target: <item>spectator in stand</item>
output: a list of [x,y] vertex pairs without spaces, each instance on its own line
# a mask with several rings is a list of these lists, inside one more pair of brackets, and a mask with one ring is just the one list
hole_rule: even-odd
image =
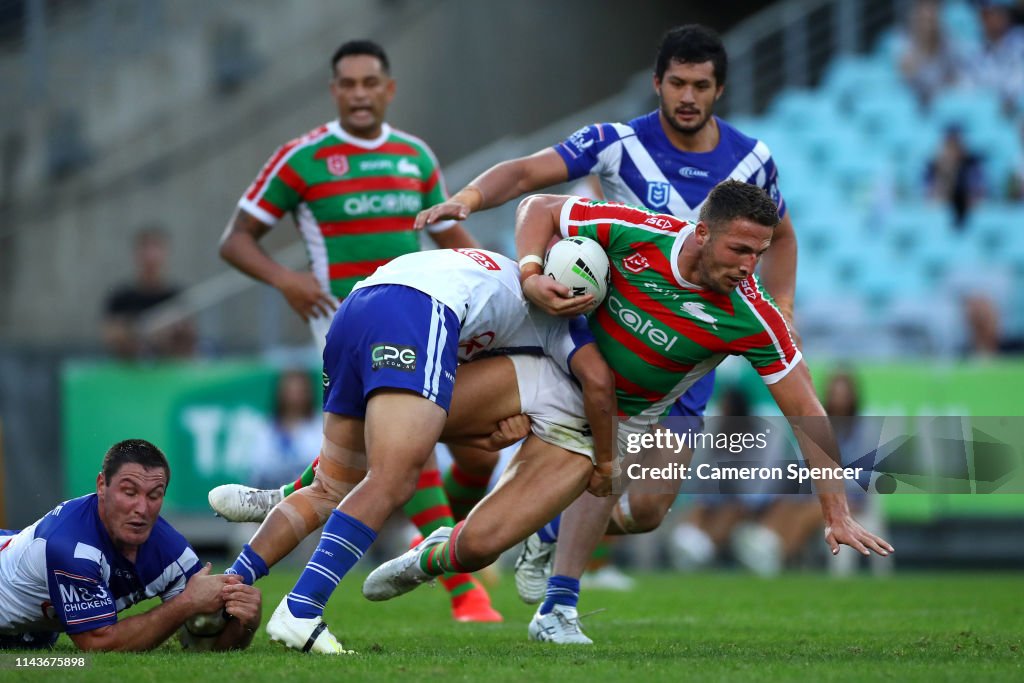
[[250,484],[259,488],[275,486],[281,481],[295,478],[308,464],[310,453],[318,452],[322,439],[322,414],[314,403],[313,387],[309,373],[303,370],[293,369],[284,371],[280,376],[276,387],[274,413],[260,429],[255,430],[250,457]]
[[1024,28],[1013,23],[1013,0],[978,0],[977,4],[982,31],[982,43],[967,61],[968,68],[967,73],[969,80],[975,87],[994,90],[999,93],[1007,113],[1013,115],[1024,107]]
[[972,207],[986,195],[985,177],[981,157],[966,148],[960,126],[950,126],[946,131],[940,149],[927,167],[925,180],[929,197],[950,204],[954,214],[954,224],[961,230]]
[[927,107],[936,93],[955,84],[959,77],[959,70],[962,60],[953,42],[944,34],[940,18],[940,4],[938,0],[917,0],[910,9],[906,28],[899,34],[899,68],[906,83],[914,92],[922,106]]
[[137,231],[134,240],[135,277],[133,281],[120,285],[105,300],[103,315],[103,339],[108,350],[120,359],[133,360],[149,357],[188,357],[195,354],[197,337],[192,321],[184,321],[168,327],[155,334],[148,334],[139,326],[144,313],[179,294],[180,288],[167,280],[165,269],[170,248],[168,235],[160,227],[150,226]]
[[1019,354],[1024,352],[1024,339],[1006,336],[1003,331],[1001,318],[997,306],[989,296],[979,293],[974,293],[963,297],[962,302],[964,315],[968,333],[967,344],[964,355],[976,357],[989,357],[1001,354]]

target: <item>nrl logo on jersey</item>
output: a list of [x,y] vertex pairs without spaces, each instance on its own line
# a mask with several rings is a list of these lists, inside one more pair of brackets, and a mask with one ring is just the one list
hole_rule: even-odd
[[397,167],[397,172],[400,174],[412,176],[419,178],[421,174],[419,167],[407,159],[403,158],[399,160]]
[[704,304],[699,302],[685,302],[680,307],[682,311],[703,322],[710,324],[712,328],[717,330],[717,319],[704,310]]
[[670,184],[666,182],[652,181],[647,183],[647,196],[646,203],[649,208],[658,209],[662,209],[668,206],[671,188]]
[[328,170],[332,175],[339,176],[343,176],[348,172],[350,167],[347,155],[331,155],[326,158],[326,163]]
[[622,263],[624,268],[631,273],[637,274],[649,268],[650,264],[646,258],[638,252],[634,252],[633,254],[623,259]]

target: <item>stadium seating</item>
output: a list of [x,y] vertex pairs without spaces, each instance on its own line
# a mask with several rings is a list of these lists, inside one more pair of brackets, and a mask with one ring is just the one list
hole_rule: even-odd
[[[1012,169],[1022,157],[1023,120],[1011,121],[994,93],[962,87],[938,94],[927,110],[921,106],[898,74],[895,29],[884,34],[870,54],[840,56],[828,65],[818,87],[786,90],[775,99],[763,117],[744,117],[738,125],[767,141],[779,165],[781,188],[799,234],[801,252],[797,307],[806,340],[820,334],[828,355],[845,355],[843,349],[882,355],[888,351],[947,355],[959,349],[963,325],[956,293],[964,289],[985,290],[997,300],[1009,333],[1024,331],[1024,297],[1013,294],[1024,289],[1024,205],[1003,198]],[[924,172],[948,127],[959,126],[970,149],[982,156],[989,195],[973,209],[963,230],[955,231],[950,210],[925,196]],[[968,3],[957,1],[943,4],[942,21],[949,34],[965,47],[981,40],[975,11]],[[841,325],[828,328],[827,318],[838,302],[846,311]],[[939,306],[934,293],[947,296]]]

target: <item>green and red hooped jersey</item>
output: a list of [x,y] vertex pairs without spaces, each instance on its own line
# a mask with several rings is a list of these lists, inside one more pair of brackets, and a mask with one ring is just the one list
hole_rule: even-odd
[[719,294],[685,281],[678,271],[678,258],[683,244],[696,226],[675,217],[625,205],[572,198],[562,208],[559,227],[563,236],[584,236],[598,241],[606,251],[611,265],[611,283],[607,298],[588,320],[602,354],[615,373],[619,407],[622,414],[657,419],[689,386],[729,355],[743,355],[769,385],[784,378],[802,359],[781,312],[753,274],[728,294]]
[[[240,200],[239,207],[270,226],[290,212],[305,243],[313,271],[324,288],[341,299],[349,294],[355,284],[395,257],[420,250],[418,234],[411,227],[418,211],[445,200],[447,196],[438,163],[429,147],[422,140],[384,124],[381,135],[376,140],[365,140],[348,135],[335,120],[283,145],[273,154]],[[451,221],[431,226],[431,232],[440,232],[454,225]]]

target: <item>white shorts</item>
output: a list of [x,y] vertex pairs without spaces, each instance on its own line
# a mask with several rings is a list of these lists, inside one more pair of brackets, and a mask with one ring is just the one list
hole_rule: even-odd
[[568,377],[551,358],[545,356],[511,355],[516,372],[522,412],[531,418],[531,430],[541,440],[569,451],[583,455],[594,460],[592,435],[585,416],[582,391],[579,386]]

